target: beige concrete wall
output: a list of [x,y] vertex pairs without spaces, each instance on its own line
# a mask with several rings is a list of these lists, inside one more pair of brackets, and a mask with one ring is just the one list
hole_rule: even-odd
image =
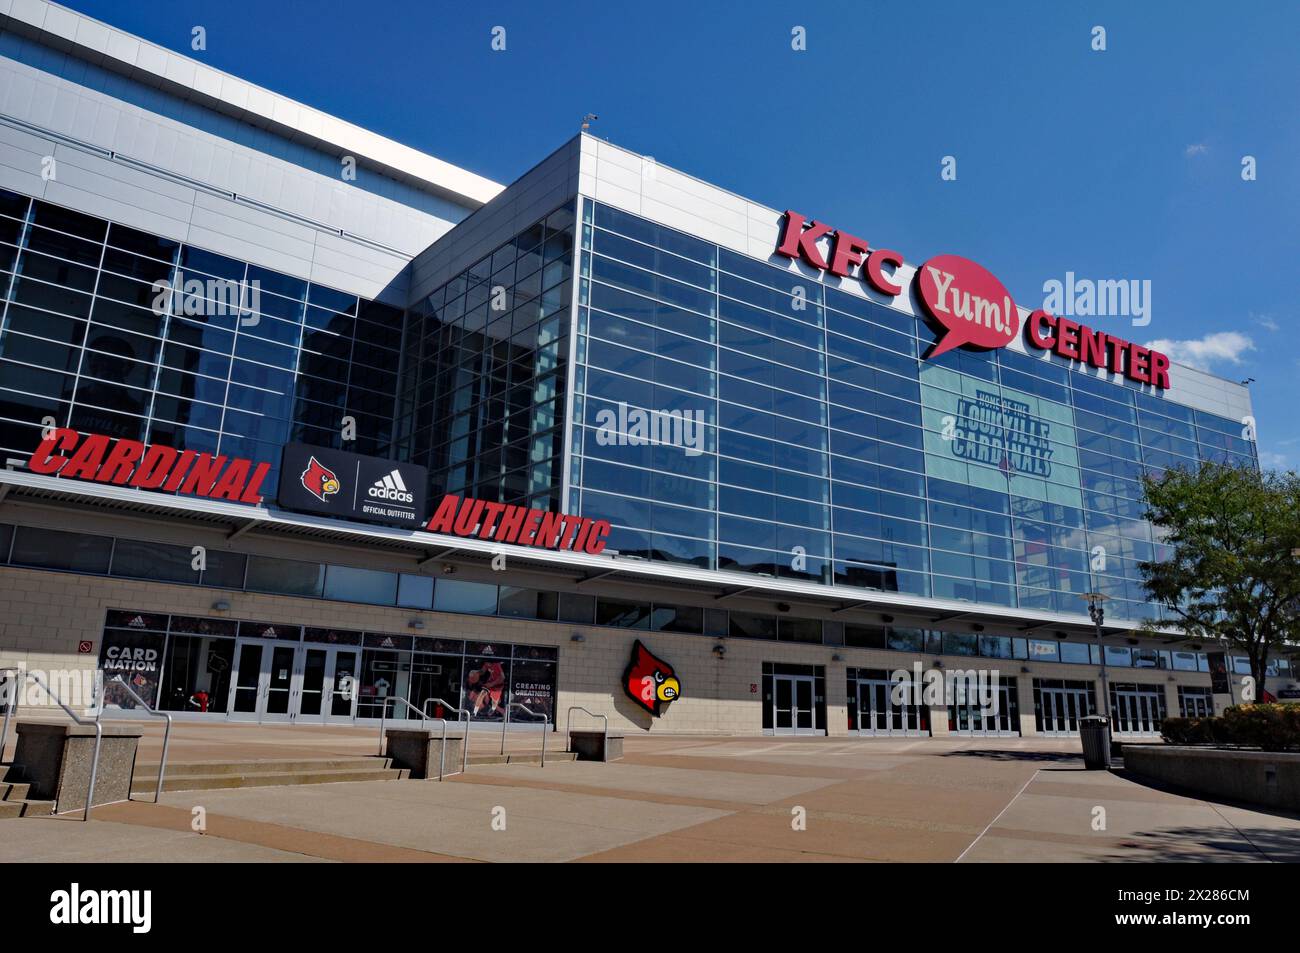
[[[843,647],[643,632],[590,626],[450,614],[85,575],[0,567],[0,666],[19,664],[32,669],[93,669],[97,663],[106,611],[110,608],[412,634],[407,622],[417,617],[426,623],[419,635],[557,646],[559,653],[558,718],[573,704],[609,715],[611,727],[631,732],[756,734],[762,730],[762,665],[766,661],[825,666],[827,733],[838,736],[847,735],[846,668],[909,669],[919,660],[924,671],[931,668],[937,656]],[[620,688],[622,676],[636,638],[674,667],[683,687],[683,696],[655,720],[627,699]],[[1100,700],[1100,686],[1094,666],[941,656],[945,669],[997,668],[1001,678],[1016,677],[1023,734],[1034,732],[1032,678],[1094,679]],[[1111,669],[1111,679],[1164,685],[1170,714],[1178,714],[1176,684],[1208,685],[1207,674]],[[935,736],[948,733],[947,711],[934,707],[930,721]],[[92,641],[93,654],[77,655],[79,640]],[[228,613],[211,608],[219,600],[231,603]],[[719,643],[727,649],[721,658],[712,649]]]

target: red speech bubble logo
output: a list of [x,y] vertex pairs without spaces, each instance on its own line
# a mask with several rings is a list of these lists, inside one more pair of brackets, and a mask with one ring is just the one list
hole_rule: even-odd
[[957,255],[939,255],[930,259],[917,270],[918,294],[933,323],[944,330],[925,357],[933,358],[961,346],[982,350],[1000,348],[1011,342],[1019,331],[1019,314],[1011,297],[999,280],[982,266]]

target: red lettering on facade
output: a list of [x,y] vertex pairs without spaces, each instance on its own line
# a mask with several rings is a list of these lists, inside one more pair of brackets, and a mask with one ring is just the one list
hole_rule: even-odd
[[56,473],[68,462],[66,457],[54,453],[55,449],[67,451],[71,450],[76,446],[79,434],[70,428],[60,428],[55,430],[40,443],[27,462],[29,469],[38,474],[49,474]]
[[95,477],[96,482],[110,482],[116,485],[125,484],[130,478],[136,464],[144,454],[145,445],[137,441],[125,439],[119,439],[106,456]]
[[794,259],[803,258],[807,263],[820,270],[826,270],[828,266],[816,243],[822,237],[830,233],[831,227],[814,221],[805,229],[806,218],[793,211],[786,211],[784,231],[776,253]]
[[149,447],[138,465],[130,482],[130,486],[148,489],[155,489],[162,485],[179,455],[175,449],[164,445],[154,445]]
[[902,286],[883,273],[882,266],[888,265],[895,270],[904,263],[903,255],[895,251],[886,249],[877,249],[870,254],[865,267],[865,273],[869,283],[879,291],[890,296],[897,296],[903,292]]
[[870,249],[866,241],[845,232],[841,231],[836,233],[833,245],[833,253],[829,270],[834,274],[841,277],[846,277],[851,266],[861,265]]

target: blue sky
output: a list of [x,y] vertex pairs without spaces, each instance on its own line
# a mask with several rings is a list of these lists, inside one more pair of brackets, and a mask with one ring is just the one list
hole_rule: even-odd
[[[1251,378],[1264,465],[1300,467],[1300,349],[1292,342],[1299,315],[1294,295],[1300,239],[1300,60],[1294,53],[1300,4],[990,2],[793,4],[773,2],[513,3],[214,0],[67,0],[69,6],[501,182],[509,182],[577,131],[583,113],[598,114],[593,133],[777,209],[791,207],[902,252],[914,263],[944,251],[976,259],[999,277],[1022,306],[1041,306],[1044,281],[1078,278],[1151,281],[1150,325],[1133,328],[1128,317],[1098,317],[1084,322],[1137,341],[1164,341],[1173,355],[1235,380]],[[189,49],[195,24],[207,30],[207,51]],[[506,28],[506,51],[490,49],[492,27]],[[1242,181],[1242,157],[1255,156],[1257,179]],[[807,50],[790,49],[794,26],[806,28]],[[956,158],[956,180],[940,179],[944,156]],[[1106,50],[1092,50],[1095,26],[1105,27]]]

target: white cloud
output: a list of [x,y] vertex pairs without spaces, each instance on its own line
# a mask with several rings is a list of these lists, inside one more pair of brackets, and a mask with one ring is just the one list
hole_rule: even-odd
[[1197,339],[1179,340],[1161,339],[1148,343],[1148,347],[1166,354],[1172,361],[1208,371],[1217,363],[1240,364],[1244,353],[1255,348],[1251,338],[1238,332],[1230,331],[1212,333]]
[[1196,143],[1194,144],[1189,144],[1185,149],[1185,155],[1189,157],[1204,154],[1208,152],[1208,146],[1203,143]]
[[1269,332],[1275,332],[1280,330],[1280,325],[1271,317],[1267,315],[1251,315],[1254,322]]
[[1258,452],[1259,462],[1262,469],[1285,470],[1292,469],[1287,454],[1271,451],[1261,450]]

